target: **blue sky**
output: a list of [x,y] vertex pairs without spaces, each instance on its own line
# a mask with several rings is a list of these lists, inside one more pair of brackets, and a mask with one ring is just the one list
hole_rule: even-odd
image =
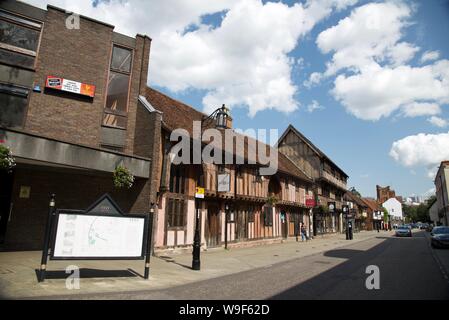
[[[275,2],[256,0],[187,1],[181,0],[158,1],[118,0],[100,1],[82,0],[75,2],[67,0],[54,0],[49,3],[113,24],[117,31],[133,36],[137,33],[149,35],[152,39],[149,78],[150,85],[181,101],[208,112],[224,103],[231,107],[235,128],[277,128],[281,134],[290,123],[311,140],[350,176],[348,186],[354,186],[365,196],[375,196],[375,184],[389,185],[400,195],[421,195],[432,189],[435,169],[440,161],[449,158],[449,40],[449,0],[403,1],[324,0]],[[45,1],[27,0],[33,4],[45,7]]]
[[[329,18],[315,26],[308,36],[288,55],[291,57],[304,59],[304,66],[301,73],[293,68],[292,79],[299,87],[299,91],[295,96],[302,106],[298,110],[288,114],[270,110],[265,110],[250,118],[246,106],[232,108],[235,127],[244,129],[251,128],[277,128],[281,134],[290,123],[303,133],[347,173],[350,177],[348,186],[355,186],[363,195],[375,197],[375,184],[389,185],[396,190],[397,194],[407,196],[414,194],[422,195],[435,186],[423,167],[411,168],[404,167],[389,156],[392,142],[407,136],[419,133],[440,133],[442,128],[432,126],[425,118],[383,118],[376,122],[361,120],[347,113],[341,105],[328,93],[332,88],[332,80],[310,89],[304,88],[302,84],[312,71],[324,71],[329,56],[321,53],[315,42],[319,33],[335,24],[350,13],[353,6]],[[447,36],[449,29],[449,1],[429,0],[431,1],[414,2],[419,6],[411,19],[414,24],[407,28],[405,39],[418,45],[422,48],[421,52],[428,50],[439,50],[440,57],[449,58],[449,43]],[[184,92],[175,93],[164,87],[156,86],[159,90],[200,109],[205,90],[188,90]],[[325,108],[309,113],[307,107],[314,99]],[[220,15],[214,15],[213,19],[207,19],[208,24],[219,25],[221,21]],[[442,117],[448,117],[448,111],[443,109]],[[357,5],[362,5],[371,1],[360,1]],[[419,53],[412,63],[419,61]],[[295,1],[283,1],[290,4]]]

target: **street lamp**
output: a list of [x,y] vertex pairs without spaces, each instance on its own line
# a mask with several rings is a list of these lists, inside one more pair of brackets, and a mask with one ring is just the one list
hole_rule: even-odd
[[348,220],[349,206],[347,205],[342,205],[342,209],[346,222],[346,240],[349,240],[349,233]]
[[[195,196],[195,208],[196,218],[194,239],[192,255],[192,270],[200,270],[200,249],[201,245],[200,230],[200,199],[204,199],[204,193],[199,192],[200,188],[204,192],[204,189],[198,186],[198,184],[201,182],[197,181],[197,185]],[[218,108],[208,116],[201,119],[201,133],[200,137],[202,137],[202,132],[204,124],[211,120],[215,120],[215,127],[219,129],[227,129],[228,118],[230,118],[229,110],[228,110],[223,103],[222,107]]]

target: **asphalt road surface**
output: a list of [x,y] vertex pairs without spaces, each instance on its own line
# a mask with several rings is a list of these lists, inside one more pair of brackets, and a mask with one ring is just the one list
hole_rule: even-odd
[[[77,296],[83,299],[185,299],[189,300],[204,299],[449,299],[449,250],[435,250],[430,248],[428,234],[424,232],[414,232],[413,238],[384,237],[380,232],[379,237],[353,244],[346,247],[261,268],[191,284],[160,290]],[[379,267],[379,289],[367,290],[365,283],[368,275],[365,270],[370,264]]]

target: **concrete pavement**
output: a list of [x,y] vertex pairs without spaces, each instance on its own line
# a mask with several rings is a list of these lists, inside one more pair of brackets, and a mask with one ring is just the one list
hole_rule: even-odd
[[[190,269],[192,256],[190,252],[165,254],[151,259],[150,280],[142,279],[144,261],[49,261],[47,268],[48,279],[42,283],[37,283],[36,270],[39,266],[41,253],[37,251],[31,252],[0,252],[0,297],[8,299],[50,297],[60,297],[77,295],[115,293],[134,291],[156,290],[189,284],[195,282],[224,276],[264,267],[269,268],[274,264],[304,257],[374,238],[380,235],[390,236],[392,232],[362,232],[354,234],[354,240],[350,241],[345,240],[345,235],[338,234],[319,236],[312,240],[303,243],[290,239],[282,243],[254,247],[234,248],[227,250],[220,248],[209,250],[201,253],[201,271],[194,271]],[[69,275],[64,270],[70,265],[74,265],[80,268],[81,275],[80,289],[67,290],[66,279]]]

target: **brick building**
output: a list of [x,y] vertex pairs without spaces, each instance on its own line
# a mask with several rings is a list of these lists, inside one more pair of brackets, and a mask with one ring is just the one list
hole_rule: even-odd
[[[391,187],[389,186],[384,187],[377,185],[376,186],[377,200],[379,203],[383,203],[389,199],[391,198],[395,198],[396,196],[395,191],[389,188]],[[399,200],[398,200],[398,201],[402,202]]]
[[[156,196],[152,187],[154,174],[151,159],[156,147],[151,142],[159,137],[160,115],[148,113],[141,96],[146,87],[151,39],[140,34],[133,38],[114,32],[114,26],[82,16],[74,16],[57,7],[49,6],[44,10],[16,1],[1,1],[0,9],[0,143],[10,148],[18,164],[12,174],[1,171],[0,176],[0,238],[2,249],[36,249],[41,248],[50,193],[55,193],[57,208],[84,209],[102,194],[109,192],[125,212],[147,213]],[[114,189],[112,175],[117,165],[123,165],[136,177],[132,189]],[[79,22],[78,27],[67,22]],[[147,131],[148,122],[154,122]]]

